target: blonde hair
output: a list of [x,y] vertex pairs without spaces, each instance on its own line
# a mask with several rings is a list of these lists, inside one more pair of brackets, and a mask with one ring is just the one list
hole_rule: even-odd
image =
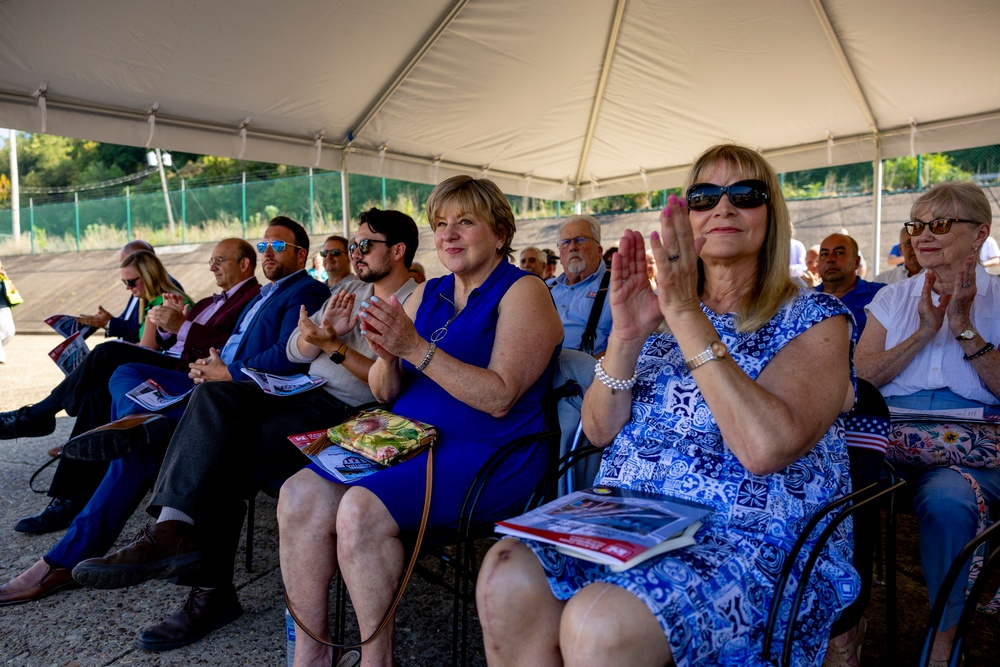
[[981,224],[991,225],[993,214],[989,201],[981,188],[972,182],[943,182],[935,185],[916,199],[910,210],[910,219],[916,219],[919,211],[926,211],[933,210],[938,213],[958,216],[970,219]]
[[[708,172],[718,163],[725,164],[742,179],[762,180],[768,186],[767,225],[764,241],[758,254],[757,273],[750,281],[750,288],[734,312],[738,332],[755,331],[768,323],[787,302],[794,297],[798,289],[790,278],[789,272],[792,231],[790,218],[777,175],[770,165],[758,151],[733,143],[715,145],[707,150],[694,162],[685,187],[698,182],[701,175]],[[703,264],[699,259],[699,293],[703,291],[705,278]]]
[[165,293],[174,293],[182,296],[186,302],[192,301],[183,291],[179,289],[169,277],[165,268],[157,256],[149,250],[138,250],[128,255],[121,263],[119,268],[133,267],[143,281],[144,293],[140,298],[139,320],[141,324],[144,319],[146,306],[148,302]]
[[511,258],[512,254],[511,244],[516,230],[514,214],[506,197],[495,183],[487,179],[475,179],[466,175],[459,175],[447,179],[436,186],[427,200],[427,214],[433,228],[435,220],[445,206],[454,205],[481,218],[500,239],[503,244],[497,251],[499,255]]

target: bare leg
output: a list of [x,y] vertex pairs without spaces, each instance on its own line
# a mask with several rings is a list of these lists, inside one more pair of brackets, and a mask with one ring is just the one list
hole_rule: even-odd
[[[279,525],[281,570],[286,592],[296,615],[319,638],[330,641],[328,614],[329,587],[337,568],[337,546],[336,525],[338,509],[347,487],[332,483],[305,468],[289,478],[281,488],[277,512]],[[328,667],[332,662],[332,649],[310,639],[300,628],[296,627],[295,667]]]
[[[543,569],[533,552],[517,540],[503,539],[489,550],[479,574],[476,593],[478,612],[483,631],[488,665],[562,665],[559,647],[560,619],[566,604],[551,595]],[[605,664],[629,664],[615,660]]]
[[[343,498],[337,518],[338,553],[342,574],[358,618],[359,628],[362,639],[367,639],[374,633],[393,600],[404,568],[404,550],[399,537],[399,528],[382,501],[369,490],[358,487],[347,491]],[[362,649],[362,666],[367,667],[393,667],[394,619],[390,619],[386,627],[376,640]]]
[[667,639],[659,623],[644,603],[624,589],[610,584],[596,583],[585,587],[570,599],[563,614],[560,629],[560,644],[566,665],[573,667],[603,666],[613,664],[659,667],[674,664]]
[[930,656],[932,661],[947,661],[950,657],[955,638],[957,631],[957,624],[943,631],[939,630],[935,636]]

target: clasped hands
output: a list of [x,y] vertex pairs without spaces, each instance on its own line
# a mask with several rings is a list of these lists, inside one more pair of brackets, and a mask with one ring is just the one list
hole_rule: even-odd
[[612,256],[612,275],[609,287],[608,297],[613,319],[613,331],[620,340],[646,340],[665,319],[670,328],[680,318],[692,312],[701,313],[698,289],[698,255],[705,242],[704,238],[694,238],[685,200],[670,194],[667,205],[660,214],[660,231],[650,234],[650,244],[657,270],[657,293],[653,292],[647,279],[645,245],[641,233],[626,229],[620,241],[618,252]]

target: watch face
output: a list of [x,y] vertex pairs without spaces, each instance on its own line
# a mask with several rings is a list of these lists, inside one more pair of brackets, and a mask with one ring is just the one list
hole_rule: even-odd
[[975,331],[971,329],[968,329],[961,332],[957,337],[958,339],[965,340],[972,340],[975,336]]
[[713,354],[717,358],[721,358],[726,356],[728,351],[727,347],[720,341],[716,341],[710,344],[710,348]]

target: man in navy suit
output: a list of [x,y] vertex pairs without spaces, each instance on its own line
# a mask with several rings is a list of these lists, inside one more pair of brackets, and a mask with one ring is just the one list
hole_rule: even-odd
[[[270,281],[243,311],[234,333],[227,341],[221,354],[212,348],[209,357],[190,363],[190,374],[147,364],[129,364],[117,369],[111,379],[112,395],[118,386],[125,393],[147,379],[155,379],[171,394],[179,394],[198,383],[229,379],[246,366],[277,374],[303,372],[308,366],[290,362],[286,352],[287,340],[297,328],[302,306],[309,312],[316,311],[329,296],[329,288],[308,276],[304,269],[308,253],[308,237],[301,225],[283,216],[272,220],[264,235],[262,261],[264,274]],[[0,588],[0,606],[35,600],[74,585],[70,571],[79,562],[87,558],[102,555],[110,548],[156,478],[163,453],[162,448],[146,447],[113,461],[96,492],[72,523],[67,533],[46,556],[20,575]],[[137,419],[134,428],[152,436],[154,427],[160,437],[167,440],[184,407],[174,406],[152,420]],[[115,410],[131,411],[131,405],[139,406],[119,393],[115,398]],[[113,411],[115,418],[123,414]]]
[[[167,353],[160,353],[143,347],[111,341],[96,346],[78,367],[37,404],[0,414],[0,439],[43,436],[55,430],[55,416],[61,408],[76,419],[71,438],[108,422],[111,414],[110,378],[115,369],[125,364],[141,362],[172,370],[187,367],[187,363],[206,356],[210,347],[222,345],[232,332],[243,309],[259,292],[259,284],[254,276],[257,258],[252,245],[236,238],[221,241],[214,247],[210,268],[222,293],[202,300],[187,313],[165,306],[154,308],[149,315],[150,321],[160,326],[168,335],[161,341]],[[40,534],[64,529],[90,498],[107,470],[107,463],[71,461],[60,460],[47,495],[53,499],[41,513],[21,519],[15,526],[16,531]]]

